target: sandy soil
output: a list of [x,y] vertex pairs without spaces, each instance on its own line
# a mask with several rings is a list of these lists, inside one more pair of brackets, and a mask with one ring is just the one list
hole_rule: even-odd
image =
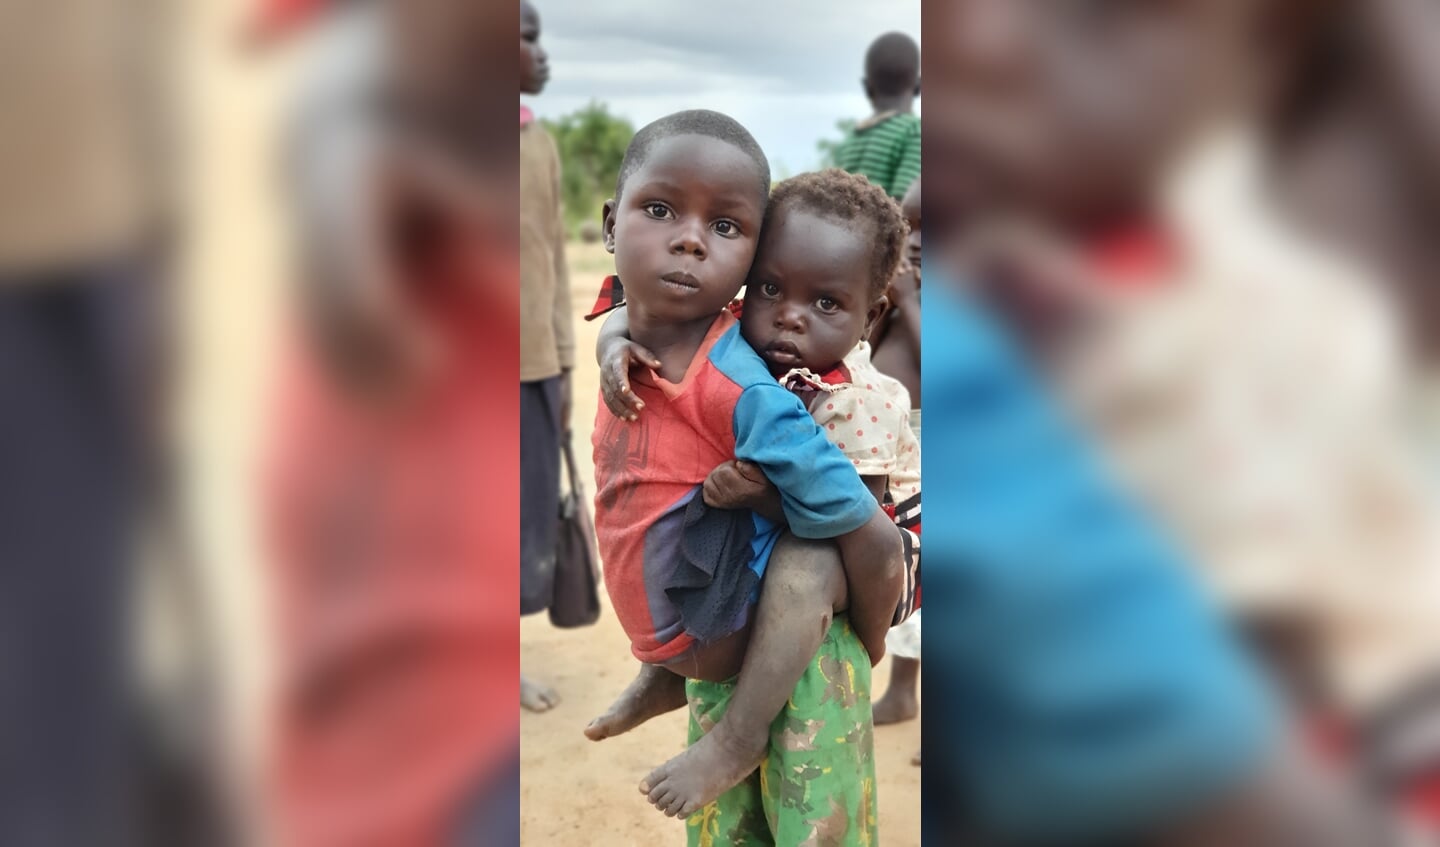
[[[567,631],[552,628],[543,614],[521,621],[521,663],[526,672],[556,687],[563,702],[547,714],[522,713],[522,836],[526,844],[639,845],[643,847],[684,843],[683,824],[655,812],[637,792],[638,781],[653,767],[683,749],[686,727],[684,711],[659,718],[627,735],[596,744],[582,736],[583,725],[605,708],[633,676],[637,665],[607,604],[599,623],[589,628]],[[881,844],[900,847],[920,844],[920,769],[908,763],[920,744],[919,720],[876,729],[876,753],[878,764]],[[599,322],[587,323],[579,319],[591,306],[603,275],[610,272],[609,257],[597,247],[575,246],[569,251],[576,310],[579,357],[575,388],[575,442],[588,493],[593,494],[593,471],[588,461],[590,432],[598,399],[598,375],[590,357]],[[875,696],[881,695],[889,673],[887,660],[875,670]]]

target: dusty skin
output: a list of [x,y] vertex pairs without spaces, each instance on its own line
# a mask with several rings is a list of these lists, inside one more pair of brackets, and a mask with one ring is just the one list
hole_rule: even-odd
[[[553,629],[543,614],[526,618],[521,622],[522,664],[531,674],[558,689],[561,703],[545,714],[522,713],[522,836],[527,843],[546,844],[581,843],[603,847],[684,844],[684,824],[658,813],[635,788],[646,774],[683,749],[686,731],[685,711],[663,715],[624,735],[592,743],[582,734],[587,722],[603,712],[632,679],[638,667],[602,595],[602,621],[587,629],[565,631]],[[920,843],[920,770],[910,762],[921,741],[919,720],[876,728],[876,746],[881,840],[888,847],[911,847]],[[600,247],[574,245],[569,252],[580,364],[575,375],[575,441],[589,495],[594,493],[589,441],[598,395],[598,374],[592,360],[598,323],[579,319],[593,303],[601,278],[612,271],[608,256]],[[875,697],[881,696],[890,675],[888,658],[874,671]]]

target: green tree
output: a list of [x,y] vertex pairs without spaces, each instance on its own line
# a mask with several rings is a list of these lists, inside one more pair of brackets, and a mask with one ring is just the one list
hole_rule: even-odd
[[836,154],[843,140],[851,135],[858,121],[852,118],[837,120],[836,127],[840,134],[840,139],[822,139],[817,142],[817,148],[821,155],[821,168],[837,167]]
[[583,221],[599,220],[601,204],[612,195],[626,148],[634,134],[634,129],[630,122],[611,114],[604,103],[593,101],[586,106],[556,120],[542,121],[556,140],[562,164],[562,192],[565,205],[567,226],[572,235]]

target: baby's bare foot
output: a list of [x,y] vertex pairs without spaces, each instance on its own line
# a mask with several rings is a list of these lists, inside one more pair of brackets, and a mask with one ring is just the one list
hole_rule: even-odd
[[670,817],[687,817],[701,809],[747,777],[761,763],[769,739],[762,736],[757,742],[735,737],[726,730],[726,722],[722,720],[714,729],[679,755],[657,768],[640,783],[640,790],[657,808]]
[[591,721],[583,731],[590,740],[597,741],[624,733],[652,718],[685,706],[686,702],[684,678],[660,666],[644,664],[638,675],[605,713]]

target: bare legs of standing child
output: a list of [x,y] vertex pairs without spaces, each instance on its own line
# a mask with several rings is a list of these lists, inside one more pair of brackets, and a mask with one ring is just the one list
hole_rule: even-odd
[[[920,668],[920,660],[892,654],[890,681],[883,696],[875,702],[873,708],[874,722],[877,726],[913,720],[919,714],[919,701],[918,684]],[[915,765],[921,765],[921,752],[917,751],[911,761]]]
[[892,655],[890,681],[883,696],[873,705],[874,721],[877,726],[907,721],[916,718],[919,712],[918,681],[920,664],[919,660]]

